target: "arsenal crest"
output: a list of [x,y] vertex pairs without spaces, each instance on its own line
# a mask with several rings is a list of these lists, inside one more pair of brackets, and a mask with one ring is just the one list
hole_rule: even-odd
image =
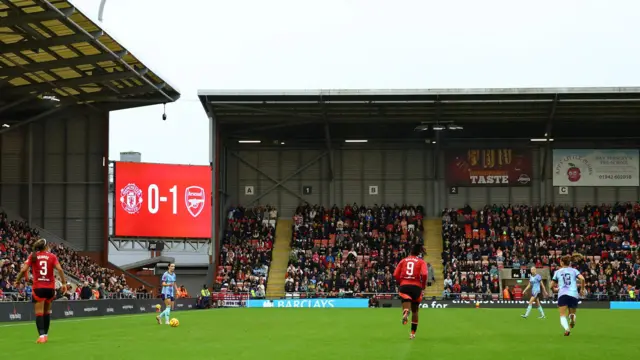
[[122,208],[129,214],[135,214],[139,212],[141,208],[143,200],[142,196],[142,192],[134,183],[130,183],[120,190],[120,200]]
[[198,217],[203,210],[205,205],[205,192],[203,188],[198,186],[188,186],[185,191],[185,204],[189,213],[195,218]]

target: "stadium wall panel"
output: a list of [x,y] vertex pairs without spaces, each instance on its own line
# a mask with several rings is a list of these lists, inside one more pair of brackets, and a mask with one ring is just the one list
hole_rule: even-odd
[[105,223],[104,170],[106,153],[108,146],[108,113],[82,113],[68,112],[9,131],[0,135],[0,205],[25,220],[45,229],[83,251],[102,251],[105,237],[104,227]]
[[[248,205],[254,204],[275,205],[279,210],[279,216],[288,217],[292,215],[296,207],[305,201],[309,203],[326,205],[353,203],[368,205],[379,204],[419,204],[425,206],[428,212],[436,213],[433,198],[435,183],[433,167],[433,153],[429,146],[420,146],[400,144],[388,144],[373,146],[362,144],[353,144],[357,146],[346,146],[333,149],[333,181],[331,181],[330,157],[326,155],[317,160],[320,156],[326,152],[326,148],[310,149],[295,149],[267,147],[237,147],[229,148],[226,160],[227,185],[225,207],[237,204]],[[291,177],[283,184],[287,189],[279,187],[266,195],[260,196],[273,188],[275,184],[269,177],[278,180],[285,179],[304,166],[304,169]],[[256,195],[245,195],[246,186],[252,186]],[[369,194],[369,186],[377,186],[378,194]],[[303,193],[303,187],[311,187],[311,194]],[[242,160],[232,153],[237,154]],[[249,166],[245,161],[253,165]]]

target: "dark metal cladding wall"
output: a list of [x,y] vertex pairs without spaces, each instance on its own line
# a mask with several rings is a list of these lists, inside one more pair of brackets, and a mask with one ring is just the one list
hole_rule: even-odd
[[[103,158],[107,149],[108,133],[108,114],[78,115],[71,114],[67,116],[34,123],[4,134],[0,138],[2,149],[2,160],[0,164],[0,205],[15,212],[25,219],[31,218],[33,224],[40,226],[85,251],[101,251],[103,247],[105,217],[104,165]],[[29,194],[29,183],[30,179],[32,184],[31,200]],[[32,166],[31,175],[29,170],[30,158]]]
[[[439,150],[432,144],[417,145],[413,144],[372,144],[345,146],[334,150],[334,184],[329,181],[329,158],[324,148],[310,149],[264,148],[246,146],[229,149],[226,162],[227,196],[225,208],[232,205],[271,204],[278,207],[281,216],[289,216],[303,200],[313,204],[342,204],[356,202],[360,204],[423,204],[428,216],[438,216],[443,208],[458,208],[467,205],[477,208],[490,204],[538,204],[549,203],[580,206],[595,204],[636,201],[640,198],[640,190],[636,187],[574,187],[569,190],[569,195],[560,195],[558,187],[552,187],[551,156],[547,159],[545,179],[542,179],[545,146],[534,146],[530,144],[496,143],[493,147],[529,147],[532,152],[533,173],[530,187],[460,187],[457,195],[450,195],[445,180],[445,148]],[[557,148],[612,148],[612,144],[578,143],[565,144],[559,142],[552,144]],[[290,191],[280,187],[254,202],[257,197],[276,186],[270,178],[280,181],[306,165],[304,169],[283,183]],[[466,143],[445,145],[461,148],[488,148],[486,143]],[[253,186],[256,195],[245,195],[245,186]],[[378,186],[378,195],[369,195],[369,189],[371,185]],[[312,193],[306,196],[301,189],[306,186],[312,187]],[[299,194],[302,198],[295,197],[291,192]],[[243,161],[231,153],[236,153]]]
[[[306,165],[304,169],[283,184],[292,191],[279,188],[260,199],[256,204],[271,204],[278,207],[281,216],[290,216],[296,207],[304,201],[290,192],[296,192],[308,203],[324,205],[354,203],[369,205],[378,204],[420,204],[426,206],[432,197],[434,184],[433,161],[433,153],[430,146],[409,146],[398,144],[381,148],[361,146],[347,146],[333,151],[334,163],[334,180],[332,185],[329,177],[330,165],[329,155],[324,155],[327,149],[251,149],[247,147],[229,150],[226,161],[228,202],[224,205],[230,206],[236,204],[249,205],[261,194],[275,186],[274,182],[265,175],[277,180],[282,180]],[[256,195],[245,195],[245,186],[254,186]],[[378,186],[378,195],[369,195],[369,186]],[[308,195],[303,194],[302,188],[310,185],[312,193]],[[236,153],[242,160],[231,153]],[[261,174],[255,167],[266,174]],[[254,166],[247,165],[245,161]]]

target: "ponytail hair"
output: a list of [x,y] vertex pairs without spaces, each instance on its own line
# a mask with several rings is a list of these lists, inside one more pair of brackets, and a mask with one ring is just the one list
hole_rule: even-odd
[[37,260],[37,252],[44,251],[46,248],[46,243],[47,245],[46,239],[43,238],[38,240],[32,245],[32,249],[31,260],[32,264],[36,262]]

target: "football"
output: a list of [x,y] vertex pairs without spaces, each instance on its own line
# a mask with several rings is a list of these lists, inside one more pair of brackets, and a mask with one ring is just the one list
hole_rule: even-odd
[[179,322],[176,318],[172,318],[174,319],[171,319],[169,323],[171,327],[177,327],[179,326]]

